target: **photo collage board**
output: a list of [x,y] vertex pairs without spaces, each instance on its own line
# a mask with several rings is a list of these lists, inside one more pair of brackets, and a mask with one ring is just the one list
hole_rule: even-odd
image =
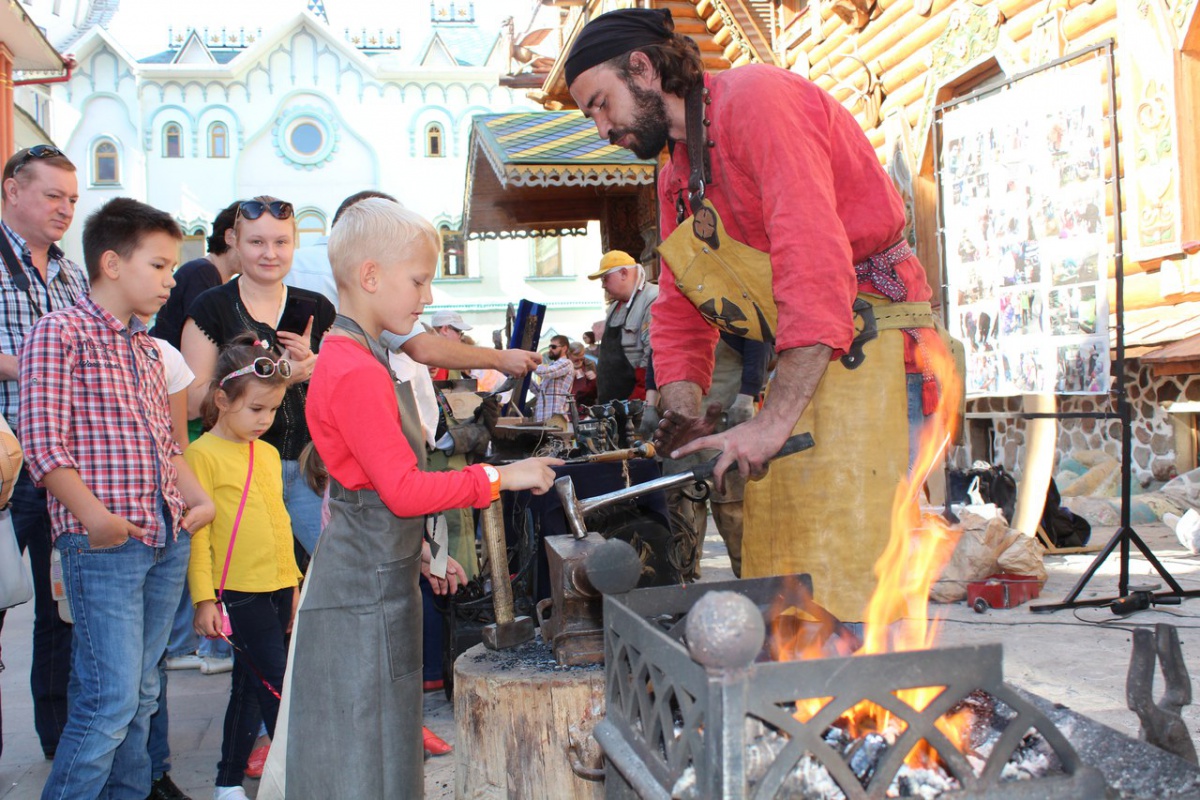
[[1107,270],[1111,252],[1106,233],[1105,143],[1104,87],[1108,86],[1098,58],[1078,65],[1029,76],[990,96],[947,110],[943,116],[941,204],[944,211],[947,302],[951,331],[967,348],[967,397],[1019,395],[1028,393],[1103,394],[1110,390]]

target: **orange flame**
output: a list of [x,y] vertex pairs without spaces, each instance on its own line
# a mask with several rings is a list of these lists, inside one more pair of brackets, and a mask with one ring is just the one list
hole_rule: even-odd
[[[874,566],[878,584],[868,604],[864,621],[863,643],[856,656],[931,648],[936,637],[938,626],[927,617],[930,586],[937,579],[957,544],[958,532],[951,530],[939,516],[920,517],[920,500],[924,483],[940,462],[955,434],[962,393],[952,358],[939,336],[925,336],[918,351],[919,365],[936,379],[940,396],[936,408],[922,429],[918,451],[908,475],[897,487],[893,501],[890,541]],[[817,658],[833,655],[826,643],[830,632],[816,619],[816,627],[795,624],[805,613],[792,608],[775,610],[774,636],[786,640],[775,645],[777,660]],[[904,724],[884,708],[864,700],[845,713],[837,722],[854,738],[871,732],[900,734]],[[961,751],[965,749],[971,721],[969,710],[939,718],[937,728]],[[897,690],[896,697],[920,712],[945,689],[936,686]],[[937,761],[936,753],[923,738],[905,759],[912,767],[932,767]],[[812,698],[798,701],[794,717],[807,723],[831,698]],[[788,625],[808,632],[803,635],[789,635]]]

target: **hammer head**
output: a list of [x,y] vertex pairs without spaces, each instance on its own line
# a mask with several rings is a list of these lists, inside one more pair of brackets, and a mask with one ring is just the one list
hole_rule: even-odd
[[515,617],[512,622],[504,623],[497,622],[485,626],[482,631],[483,642],[487,648],[493,650],[510,649],[533,639],[535,634],[535,627],[532,618],[525,616]]
[[586,538],[587,532],[584,525],[583,511],[577,498],[572,478],[568,476],[557,478],[554,485],[558,495],[571,532],[577,540]]

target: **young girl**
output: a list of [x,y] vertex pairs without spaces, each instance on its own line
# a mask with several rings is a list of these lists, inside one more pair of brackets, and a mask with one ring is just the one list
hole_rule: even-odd
[[224,723],[224,734],[214,796],[215,800],[233,800],[247,797],[241,786],[247,761],[257,737],[259,713],[273,737],[287,657],[286,632],[291,620],[294,594],[300,575],[295,561],[290,520],[284,505],[282,468],[279,451],[259,438],[270,428],[287,388],[291,364],[277,357],[266,342],[247,336],[239,337],[218,356],[215,375],[201,409],[208,432],[191,444],[184,455],[218,508],[214,523],[193,534],[189,574],[190,593],[196,606],[195,631],[211,638],[223,634],[219,600],[230,618],[234,656],[231,693]]
[[[342,311],[325,341],[310,386],[306,412],[314,442],[328,469],[331,517],[309,571],[294,633],[289,682],[301,691],[286,690],[288,735],[275,736],[258,798],[420,798],[423,792],[422,748],[416,734],[421,725],[422,687],[421,603],[417,580],[428,553],[422,547],[425,515],[452,508],[488,506],[503,489],[545,492],[552,484],[554,459],[531,459],[500,467],[473,465],[460,472],[424,472],[425,440],[411,392],[393,382],[379,337],[382,330],[407,334],[431,298],[430,287],[440,252],[440,236],[428,221],[394,203],[369,198],[346,210],[331,235],[329,251]],[[430,576],[435,591],[447,589],[444,579]],[[448,573],[450,592],[462,576]]]

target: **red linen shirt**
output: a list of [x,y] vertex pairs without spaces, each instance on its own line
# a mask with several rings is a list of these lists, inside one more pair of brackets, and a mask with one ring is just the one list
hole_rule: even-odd
[[382,365],[361,344],[343,335],[325,338],[307,393],[306,414],[312,439],[331,476],[349,490],[371,489],[377,492],[387,507],[399,517],[417,517],[454,508],[489,506],[491,497],[490,482],[480,466],[471,466],[459,472],[423,472],[401,428],[400,413],[390,376]]
[[[854,335],[852,305],[858,286],[853,265],[901,240],[905,220],[902,200],[880,165],[875,152],[853,116],[825,91],[798,75],[773,66],[749,65],[705,77],[712,103],[706,107],[713,177],[705,192],[733,239],[770,254],[774,295],[778,310],[776,350],[823,344],[832,347],[835,357],[845,354]],[[679,380],[694,382],[707,392],[713,367],[713,346],[718,336],[676,287],[670,269],[664,262],[658,299],[653,307],[651,333],[656,381],[660,386]],[[686,144],[679,142],[659,175],[660,227],[663,239],[676,229],[676,203],[681,194],[686,204],[689,169]],[[914,256],[896,267],[912,301],[927,300],[932,294],[923,268]]]
[[[85,295],[73,306],[46,315],[34,325],[20,352],[18,377],[20,416],[19,432],[28,469],[35,483],[56,468],[76,469],[84,483],[109,511],[146,530],[145,544],[161,548],[166,542],[162,510],[163,502],[171,515],[174,537],[185,512],[185,502],[177,487],[177,471],[170,458],[182,453],[173,437],[166,381],[160,350],[136,316],[128,327]],[[53,539],[64,533],[88,534],[82,523],[51,494],[48,502]]]

